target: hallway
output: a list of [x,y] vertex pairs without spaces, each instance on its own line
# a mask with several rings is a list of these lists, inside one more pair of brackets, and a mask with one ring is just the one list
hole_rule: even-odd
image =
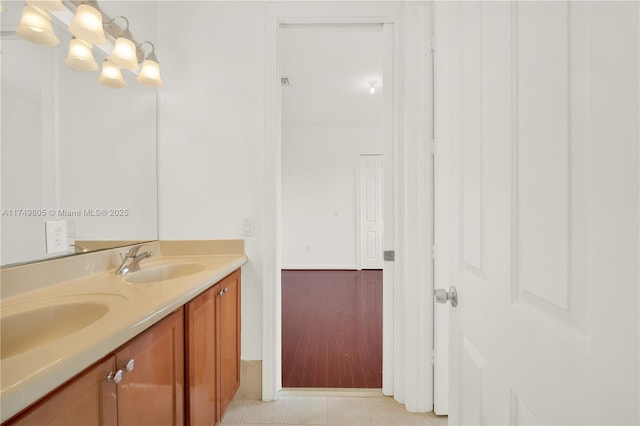
[[382,270],[330,270],[316,271],[282,270],[282,382],[284,387],[363,388],[382,388]]

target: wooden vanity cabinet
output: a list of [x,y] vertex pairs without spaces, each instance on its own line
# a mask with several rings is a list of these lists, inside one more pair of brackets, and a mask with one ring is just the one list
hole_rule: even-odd
[[186,345],[185,349],[186,391],[186,424],[191,425],[215,425],[221,418],[218,395],[217,341],[216,336],[217,314],[218,310],[217,306],[219,287],[218,283],[195,298],[185,306],[186,319],[185,324]]
[[[116,352],[116,362],[118,367],[124,370],[122,381],[118,384],[117,413],[119,426],[162,425],[173,426],[182,426],[184,422],[184,320],[183,308],[180,309],[132,340]],[[127,366],[133,360],[133,370],[127,371]]]
[[5,424],[24,426],[39,426],[44,425],[59,426],[76,425],[80,426],[91,425],[117,425],[117,417],[116,385],[105,380],[109,372],[115,371],[116,361],[113,354],[86,370],[67,384],[53,392],[41,402],[23,414]]
[[240,289],[241,279],[240,270],[236,270],[219,283],[219,315],[218,334],[219,356],[220,388],[220,408],[223,415],[240,385],[241,323],[241,293]]
[[[26,410],[2,425],[55,425],[102,426],[183,425],[200,426],[218,424],[240,385],[240,343],[241,273],[238,269],[170,315],[122,346],[109,356],[83,372]],[[120,377],[114,381],[113,374],[120,372]]]
[[[98,425],[113,426],[172,425],[181,426],[184,422],[184,335],[183,308],[175,312],[129,342],[103,361],[80,374],[14,420],[10,420],[7,424],[24,426],[29,425],[89,426]],[[120,369],[121,378],[117,385],[112,377]],[[127,372],[126,365],[134,359],[133,369]]]
[[187,424],[194,425],[213,425],[219,423],[225,411],[239,387],[240,381],[240,270],[236,270],[210,289],[201,294],[186,305],[186,324]]

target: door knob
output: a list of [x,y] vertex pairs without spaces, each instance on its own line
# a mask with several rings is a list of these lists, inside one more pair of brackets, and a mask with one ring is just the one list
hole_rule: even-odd
[[451,286],[448,292],[444,289],[434,289],[434,297],[437,303],[447,303],[447,301],[450,301],[452,307],[456,307],[458,301],[456,288],[453,286]]

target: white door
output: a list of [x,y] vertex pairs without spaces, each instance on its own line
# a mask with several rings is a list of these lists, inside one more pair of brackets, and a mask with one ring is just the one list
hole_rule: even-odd
[[384,225],[382,216],[383,212],[383,155],[360,155],[360,162],[360,234],[360,269],[383,269],[383,233]]
[[467,2],[440,4],[448,23],[439,36],[450,50],[451,84],[439,93],[449,96],[448,122],[450,140],[451,280],[457,289],[458,305],[450,310],[451,371],[450,424],[639,424],[639,208],[639,131],[638,2]]

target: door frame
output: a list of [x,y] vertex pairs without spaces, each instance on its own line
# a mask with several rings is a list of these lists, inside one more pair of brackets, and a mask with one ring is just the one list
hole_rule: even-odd
[[[384,152],[394,154],[398,150],[400,122],[399,118],[398,71],[399,66],[398,49],[399,32],[396,17],[366,17],[358,16],[314,17],[282,16],[282,11],[267,9],[265,27],[265,149],[264,153],[265,165],[265,227],[263,305],[263,340],[262,401],[271,401],[279,399],[279,393],[282,387],[281,332],[281,127],[280,64],[280,41],[280,24],[380,24],[392,26],[393,81],[385,86],[393,88],[391,143],[386,142]],[[394,395],[394,334],[395,330],[394,317],[393,285],[398,268],[393,263],[385,262],[383,285],[383,300],[387,300],[383,307],[383,395]],[[398,232],[389,232],[393,238],[391,242],[385,241],[385,251],[400,247]],[[398,190],[398,157],[392,154],[394,164],[393,183],[394,192]],[[398,211],[399,206],[394,201],[393,206],[394,213]],[[385,228],[385,238],[388,234]]]
[[[450,8],[455,6],[435,1],[433,17],[433,48],[434,128],[434,216],[434,288],[443,288],[448,290],[451,283],[451,269],[450,246],[451,230],[450,216],[451,210],[449,193],[450,171],[450,123],[449,100],[450,80],[456,78],[450,74],[450,57],[448,45],[451,37],[449,26]],[[449,415],[449,355],[450,351],[449,326],[449,304],[439,305],[434,302],[434,412],[439,415]]]
[[278,63],[278,30],[280,23],[314,23],[325,24],[384,23],[394,37],[389,43],[392,51],[393,101],[389,107],[393,113],[393,145],[385,149],[385,156],[393,166],[393,202],[389,211],[385,206],[385,218],[393,217],[393,225],[385,226],[385,250],[395,250],[395,262],[385,262],[383,292],[383,394],[391,395],[411,412],[433,411],[433,366],[431,357],[433,346],[433,264],[429,261],[433,234],[433,170],[429,143],[432,138],[432,71],[430,45],[432,34],[432,4],[424,2],[367,2],[358,3],[286,2],[266,5],[264,11],[264,116],[265,142],[263,147],[264,173],[264,229],[263,271],[262,400],[278,400],[281,387],[281,349],[280,204],[281,131]]

